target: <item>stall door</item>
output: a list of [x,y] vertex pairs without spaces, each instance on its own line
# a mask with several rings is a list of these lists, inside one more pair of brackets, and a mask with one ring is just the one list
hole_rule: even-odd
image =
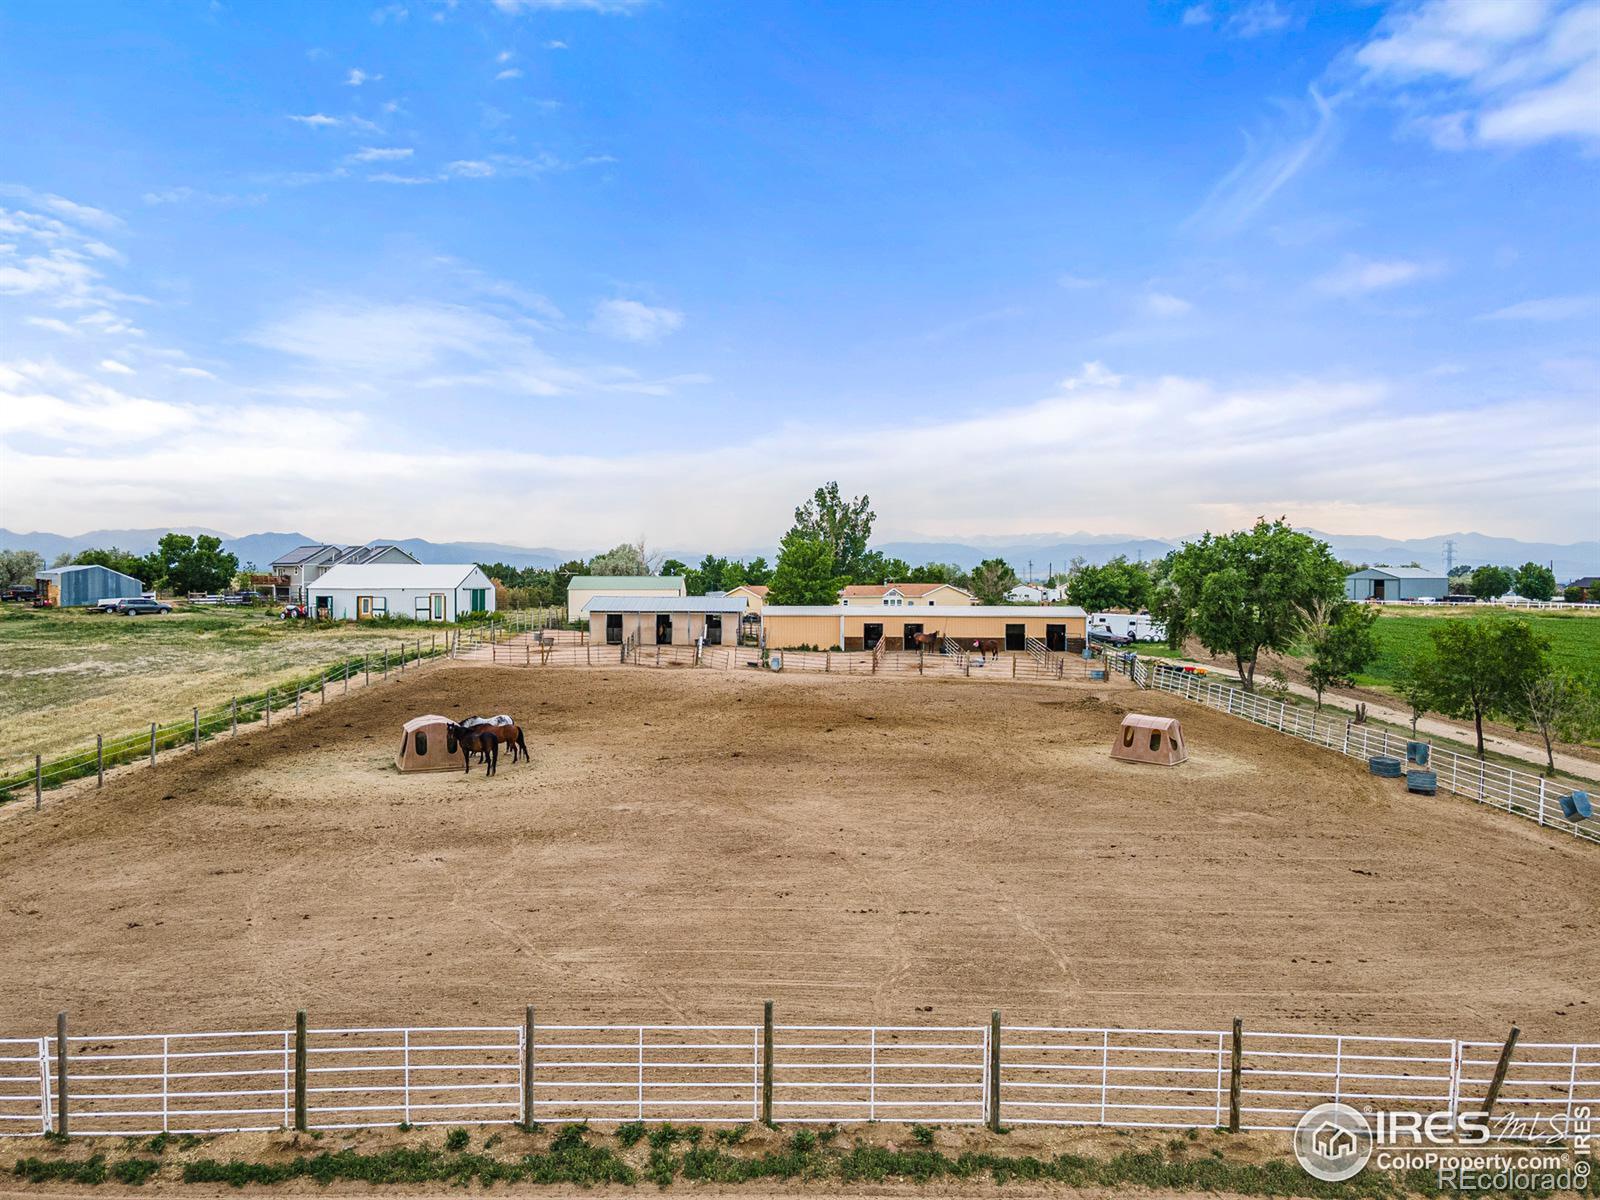
[[655,624],[655,642],[659,645],[670,645],[672,641],[672,634],[673,622],[670,614],[657,614]]
[[623,619],[620,613],[606,614],[606,645],[621,645],[623,640]]
[[705,645],[722,645],[722,618],[720,614],[706,614],[704,639]]
[[924,625],[920,623],[905,623],[903,627],[903,647],[908,650],[917,649],[916,636],[924,632]]
[[1062,624],[1046,624],[1046,650],[1064,652],[1067,648],[1066,626]]
[[1021,651],[1025,649],[1026,643],[1026,628],[1024,624],[1018,624],[1008,623],[1005,627],[1005,650],[1010,651]]
[[882,639],[884,626],[880,623],[866,623],[863,629],[863,648],[870,651],[874,649]]

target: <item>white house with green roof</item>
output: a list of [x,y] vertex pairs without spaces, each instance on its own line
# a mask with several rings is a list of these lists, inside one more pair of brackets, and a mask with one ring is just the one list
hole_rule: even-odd
[[687,595],[685,578],[674,576],[574,576],[569,583],[567,610],[570,619],[577,619],[589,601],[597,597],[630,597],[643,596],[682,597]]

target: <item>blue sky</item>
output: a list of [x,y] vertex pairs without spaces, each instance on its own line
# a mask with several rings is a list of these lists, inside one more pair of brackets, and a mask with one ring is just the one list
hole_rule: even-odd
[[38,3],[0,7],[0,524],[72,532],[103,525],[207,524],[234,532],[292,528],[339,540],[395,535],[593,546],[628,538],[728,548],[768,543],[817,481],[872,493],[884,536],[1095,531],[1171,536],[1279,513],[1329,531],[1415,536],[1460,529],[1562,541],[1600,536],[1600,3],[1512,0],[1406,3],[950,4],[688,3],[681,0],[407,0],[374,4]]

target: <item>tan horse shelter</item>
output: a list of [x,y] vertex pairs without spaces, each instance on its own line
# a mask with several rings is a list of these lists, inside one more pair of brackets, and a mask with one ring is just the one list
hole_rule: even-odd
[[1172,766],[1183,763],[1187,757],[1180,720],[1173,718],[1131,713],[1124,716],[1118,738],[1112,749],[1112,758],[1124,761]]
[[436,714],[418,716],[405,723],[401,745],[396,757],[396,764],[401,772],[434,771],[460,769],[459,746],[449,731],[450,719]]

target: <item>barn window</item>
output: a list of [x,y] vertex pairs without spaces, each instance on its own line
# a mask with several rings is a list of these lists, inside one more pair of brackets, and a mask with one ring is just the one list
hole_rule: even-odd
[[1130,725],[1123,728],[1123,741],[1124,747],[1131,747],[1134,739],[1134,727]]
[[420,756],[425,756],[427,752],[427,742],[426,733],[421,730],[417,730],[414,736],[414,741],[416,753]]
[[447,750],[449,754],[453,756],[458,750],[457,739],[453,732],[447,730]]
[[1161,743],[1161,733],[1158,731],[1152,731],[1150,736],[1149,747],[1151,751],[1159,751]]

